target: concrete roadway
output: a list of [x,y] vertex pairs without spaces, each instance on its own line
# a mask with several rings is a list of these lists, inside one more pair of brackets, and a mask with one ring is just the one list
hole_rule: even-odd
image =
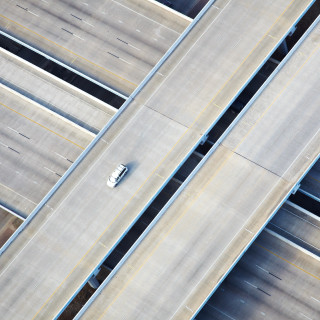
[[53,111],[73,122],[96,134],[101,130],[116,112],[115,108],[91,96],[50,74],[1,48],[0,49],[0,83],[1,83]]
[[316,320],[320,318],[320,284],[319,259],[300,250],[285,240],[264,230],[262,233],[245,254],[234,269],[196,317],[196,320],[236,320],[240,319],[269,320],[277,319],[300,320]]
[[277,233],[295,243],[301,247],[307,250],[320,257],[320,218],[309,212],[289,201],[287,201],[281,208],[270,222],[267,227]]
[[95,79],[125,95],[129,95],[143,79],[188,25],[190,20],[146,1],[128,0],[96,0],[88,2],[75,2],[71,0],[50,0],[42,1],[34,0],[14,1],[1,0],[0,29],[22,40],[32,46]]
[[[165,183],[220,116],[254,73],[312,2],[308,0],[286,1],[277,2],[261,0],[253,2],[248,0],[242,2],[219,0],[209,10],[165,63],[113,124],[21,234],[1,256],[0,271],[0,315],[17,319],[44,319],[53,318],[85,282],[93,271],[104,259]],[[109,189],[106,185],[106,180],[114,168],[122,162],[128,165],[130,171],[117,188]],[[239,42],[239,34],[243,36]]]
[[236,125],[189,182],[151,230],[113,276],[106,280],[106,286],[96,295],[81,319],[191,319],[205,300],[217,286],[232,265],[254,238],[305,172],[320,153],[320,123],[317,116],[320,112],[320,75],[314,71],[320,63],[320,25],[318,25]]
[[317,199],[320,203],[320,159],[311,169],[301,183],[300,191],[305,192],[311,195],[315,199]]
[[58,180],[89,143],[93,139],[93,135],[61,117],[42,107],[0,84],[0,164],[0,203],[24,217],[28,215]]

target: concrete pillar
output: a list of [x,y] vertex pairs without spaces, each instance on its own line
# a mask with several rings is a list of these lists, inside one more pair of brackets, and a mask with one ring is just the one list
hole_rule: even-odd
[[292,193],[293,195],[297,192],[301,185],[302,184],[298,184],[293,188]]
[[89,284],[93,289],[97,289],[98,288],[100,284],[96,277],[93,275],[88,282]]
[[288,47],[285,39],[280,45],[278,49],[283,56],[284,54],[284,56],[288,54]]
[[289,36],[291,37],[296,30],[296,28],[298,27],[294,26],[290,29],[290,31],[288,35]]
[[207,141],[208,137],[208,135],[203,135],[201,140],[200,145],[202,145]]
[[100,271],[101,269],[101,267],[100,267],[98,268],[97,268],[94,272],[92,276],[88,281],[89,285],[94,289],[97,289],[100,285],[99,281],[96,278],[96,277]]

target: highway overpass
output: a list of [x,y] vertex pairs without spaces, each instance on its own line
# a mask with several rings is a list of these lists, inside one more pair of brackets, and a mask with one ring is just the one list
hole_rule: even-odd
[[[119,241],[188,156],[198,145],[249,81],[273,52],[313,2],[308,0],[274,2],[258,0],[253,4],[248,0],[242,2],[218,0],[208,10],[171,55],[154,74],[144,87],[140,87],[126,103],[115,119],[100,132],[83,156],[83,160],[73,166],[74,170],[46,203],[42,202],[36,215],[10,246],[1,256],[0,277],[0,314],[17,318],[51,318],[58,315]],[[106,188],[106,180],[110,173],[122,161],[129,166],[129,173],[117,188],[113,190]],[[29,297],[26,303],[25,296]]]
[[231,131],[203,160],[198,169],[182,186],[179,192],[161,212],[158,220],[141,237],[92,297],[77,318],[88,319],[188,319],[195,317],[199,310],[283,203],[320,155],[320,122],[317,116],[320,112],[320,97],[319,74],[314,71],[320,63],[319,40],[320,24],[314,24],[306,40],[279,66],[283,67],[258,97]]

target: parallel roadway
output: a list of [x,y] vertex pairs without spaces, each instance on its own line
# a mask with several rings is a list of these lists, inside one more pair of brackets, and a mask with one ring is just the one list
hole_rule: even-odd
[[[0,315],[17,319],[46,319],[55,317],[88,279],[95,269],[112,250],[147,206],[220,117],[246,84],[311,4],[313,0],[256,1],[218,0],[199,21],[185,39],[135,98],[101,137],[97,143],[26,228],[3,254],[0,259]],[[128,164],[129,172],[116,189],[109,189],[106,185],[106,178],[119,163]],[[201,186],[209,177],[206,170],[205,178],[201,178]],[[116,296],[114,291],[109,298]],[[159,313],[160,319],[165,318]],[[133,305],[132,299],[128,305]]]
[[95,134],[101,130],[116,112],[115,108],[91,96],[69,84],[16,56],[5,50],[0,47],[0,82],[12,89],[69,120]]
[[92,78],[127,96],[132,92],[188,25],[190,20],[144,0],[97,0],[93,1],[51,0],[42,1],[34,0],[13,1],[1,0],[0,29]]
[[24,217],[29,214],[81,153],[93,138],[93,134],[77,126],[71,122],[12,90],[4,85],[0,84],[0,182],[0,203]]
[[213,319],[222,320],[255,319],[259,320],[266,319],[315,320],[320,318],[320,284],[319,259],[306,253],[291,245],[282,238],[278,238],[276,234],[264,231],[249,249],[241,260],[197,316],[196,320],[209,320]]
[[270,222],[267,227],[275,232],[288,239],[292,242],[320,257],[320,218],[300,207],[289,201],[287,201],[281,208]]

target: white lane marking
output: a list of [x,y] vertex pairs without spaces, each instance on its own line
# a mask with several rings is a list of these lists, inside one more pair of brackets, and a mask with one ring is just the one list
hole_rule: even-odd
[[75,34],[73,34],[74,36],[84,41],[84,39],[79,36]]
[[84,20],[82,20],[82,21],[92,27],[93,27],[95,26],[90,23]]
[[286,233],[301,241],[314,248],[318,250],[320,250],[320,248],[317,247],[311,244],[295,235],[284,229],[270,222],[268,222],[272,225]]
[[262,312],[259,313],[264,316],[266,315],[266,313]]
[[39,17],[40,16],[28,10],[27,11],[27,12],[35,16]]
[[255,266],[257,267],[263,271],[267,273],[268,273],[270,272],[258,265]]
[[130,65],[132,64],[126,60],[119,57],[119,61],[120,60]]
[[282,280],[282,279],[269,271],[256,264],[256,268],[257,267],[268,274],[280,280]]
[[253,287],[257,289],[258,289],[258,287],[245,280],[244,281],[244,282]]
[[127,45],[139,51],[140,51],[142,50],[130,44]]
[[52,173],[56,174],[56,172],[46,167],[42,167]]
[[22,174],[18,171],[14,171],[16,172],[16,174],[20,175]]
[[82,4],[88,6],[88,3],[82,2]]
[[48,1],[44,0],[40,0],[43,1],[41,2],[48,3]]
[[317,299],[311,296],[312,299],[320,303],[320,300]]
[[180,35],[180,33],[160,23],[140,13],[120,3],[114,0],[111,1],[114,2],[114,3],[123,7],[130,11],[134,12],[135,14],[143,17],[148,20],[153,22],[154,23],[159,25],[175,33]]
[[141,49],[140,49],[137,47],[136,47],[129,43],[117,37],[117,40],[125,44],[126,45],[131,47],[139,51],[141,51]]
[[8,126],[7,127],[7,128],[20,135],[24,137],[25,138],[26,138],[30,140],[30,138],[16,130]]
[[247,303],[243,300],[241,299],[240,299],[240,302],[243,304]]
[[141,31],[138,29],[135,30],[140,33]]
[[252,234],[254,233],[246,228],[245,230],[250,233]]
[[158,41],[158,39],[157,38],[153,38],[153,40]]
[[20,133],[16,130],[8,126],[7,127],[7,128],[13,131],[14,131],[14,132],[19,134]]
[[313,319],[307,316],[301,312],[299,312],[301,315],[310,320],[314,320]]
[[188,310],[193,313],[192,309],[187,306],[185,306],[187,310]]
[[16,3],[17,8],[18,6],[19,8],[24,10],[29,13],[38,17],[40,15],[38,15],[31,11],[27,8],[25,8],[17,4]]
[[118,20],[118,22],[122,24],[124,22],[122,20]]
[[68,159],[64,156],[56,152],[54,152],[55,154],[64,159],[66,160]]
[[8,145],[4,144],[1,142],[0,141],[0,145],[1,145],[8,148]]
[[211,308],[216,310],[225,316],[232,320],[236,320],[236,319],[227,314],[221,310],[215,307],[208,303],[208,306],[211,307]]

